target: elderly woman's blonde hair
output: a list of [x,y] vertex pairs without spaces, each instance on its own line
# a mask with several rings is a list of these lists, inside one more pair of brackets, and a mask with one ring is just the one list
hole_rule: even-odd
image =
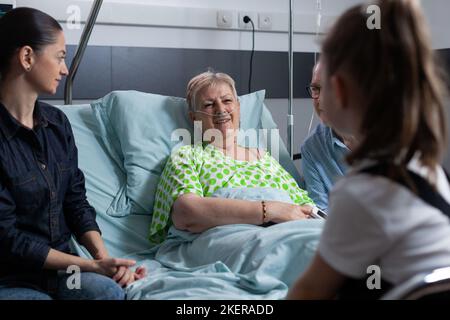
[[198,93],[205,87],[211,87],[224,83],[230,86],[234,95],[235,99],[238,99],[237,93],[235,87],[235,82],[228,74],[210,71],[207,71],[196,76],[190,80],[187,86],[187,92],[186,97],[190,111],[195,112],[197,108],[196,102]]

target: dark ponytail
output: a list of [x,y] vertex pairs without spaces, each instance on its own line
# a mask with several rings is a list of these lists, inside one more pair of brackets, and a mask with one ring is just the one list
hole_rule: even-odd
[[20,7],[10,11],[0,18],[0,75],[4,76],[9,70],[11,59],[16,51],[24,46],[29,46],[36,51],[40,51],[46,45],[55,43],[56,39],[56,35],[58,31],[62,31],[62,28],[56,20],[44,12],[32,8]]

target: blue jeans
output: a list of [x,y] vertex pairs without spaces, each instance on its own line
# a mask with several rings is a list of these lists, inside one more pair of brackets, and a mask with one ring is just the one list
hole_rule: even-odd
[[4,279],[0,279],[0,300],[51,300],[55,299],[60,300],[125,300],[125,291],[112,279],[96,273],[82,272],[80,276],[79,288],[75,288],[71,289],[67,282],[72,283],[69,278],[69,274],[62,273],[58,274],[58,284],[56,292],[51,295],[37,287],[24,282],[20,283],[10,278]]

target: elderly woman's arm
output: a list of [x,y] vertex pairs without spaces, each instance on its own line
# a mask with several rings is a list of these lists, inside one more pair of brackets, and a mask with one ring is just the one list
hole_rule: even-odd
[[268,222],[280,223],[292,220],[304,219],[308,217],[311,212],[311,206],[299,206],[281,202],[271,201],[266,201],[267,214],[265,222],[263,219],[263,210],[261,201],[249,201],[243,200],[203,197],[193,194],[183,194],[174,203],[171,214],[173,223],[177,229],[186,230],[197,233],[219,225],[234,224],[250,224],[259,225]]
[[[182,146],[169,159],[162,173],[155,196],[149,239],[152,243],[160,243],[166,238],[168,230],[172,222],[177,229],[186,230],[193,232],[201,232],[216,226],[228,224],[250,224],[259,225],[263,224],[263,208],[260,201],[251,201],[217,198],[208,196],[217,190],[217,186],[208,186],[204,179],[215,179],[215,173],[223,174],[217,169],[209,174],[205,171],[210,170],[205,162],[205,157],[211,156],[203,150],[203,145]],[[286,191],[294,204],[266,201],[267,214],[264,222],[270,222],[279,223],[287,221],[306,218],[312,211],[313,202],[304,190],[299,189],[294,179],[272,157],[264,165],[266,169],[270,166],[270,180],[265,180],[265,187],[277,185],[280,190]],[[220,184],[221,188],[234,186]],[[224,172],[231,173],[230,169],[224,168]],[[203,171],[204,178],[200,178]],[[216,185],[217,181],[212,184]]]

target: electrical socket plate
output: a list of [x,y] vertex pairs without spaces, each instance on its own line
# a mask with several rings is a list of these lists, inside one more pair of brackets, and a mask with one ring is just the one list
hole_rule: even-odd
[[250,17],[250,18],[253,22],[256,30],[257,26],[257,17],[256,13],[252,12],[239,12],[239,16],[238,14],[239,20],[239,28],[242,29],[252,29],[252,25],[251,22],[245,23],[243,20],[243,19],[246,15]]
[[273,15],[269,13],[259,13],[258,16],[258,28],[262,30],[271,30],[272,28],[273,19]]
[[231,28],[233,25],[233,12],[231,11],[221,10],[217,12],[217,27],[222,28]]

